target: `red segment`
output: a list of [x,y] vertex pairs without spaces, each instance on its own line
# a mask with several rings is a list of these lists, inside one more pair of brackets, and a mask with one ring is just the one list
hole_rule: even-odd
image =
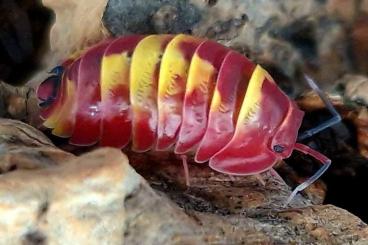
[[[196,49],[194,59],[200,58],[199,62],[193,63],[192,59],[189,76],[188,83],[191,83],[190,79],[195,79],[189,77],[198,75],[198,79],[202,79],[202,74],[207,74],[203,78],[204,80],[195,82],[195,85],[187,84],[187,89],[190,85],[190,92],[186,94],[184,100],[182,124],[179,133],[178,141],[175,148],[175,154],[183,154],[194,148],[202,139],[206,130],[209,107],[213,92],[216,82],[217,74],[224,58],[229,51],[226,47],[212,41],[205,41]],[[213,69],[209,75],[208,71],[208,67],[198,71],[194,66],[200,65],[203,62],[213,67]]]
[[[157,141],[156,150],[160,151],[169,149],[175,142],[180,129],[181,121],[181,111],[179,111],[179,105],[174,113],[168,114],[163,116],[163,124],[158,123],[157,136]],[[183,100],[183,94],[178,94],[173,96],[168,100],[165,101],[165,103],[175,104],[176,103]],[[177,86],[185,86],[186,81],[179,76],[174,78],[174,79]]]
[[[158,123],[157,114],[157,104],[153,106],[151,104],[149,109],[140,107],[137,107],[134,117],[134,122],[133,129],[134,133],[133,146],[133,150],[136,152],[144,152],[150,150],[154,146],[156,139],[157,131],[157,121]],[[157,87],[158,79],[159,75],[158,75],[160,67],[160,63],[157,63],[154,73],[152,77],[152,81],[154,81],[152,85],[156,95],[157,95]],[[169,42],[166,42],[162,45],[165,45]]]
[[237,116],[237,105],[242,103],[249,81],[255,67],[253,63],[242,55],[233,51],[228,53],[223,62],[218,77],[215,92],[210,111],[206,132],[199,146],[194,160],[199,163],[208,161],[211,157],[225,146],[231,139],[234,133]]
[[86,146],[95,144],[99,140],[101,132],[101,108],[100,104],[101,100],[100,89],[100,76],[101,60],[105,50],[110,42],[106,41],[95,46],[88,50],[81,58],[79,73],[77,95],[78,105],[77,105],[75,126],[73,134],[69,142],[74,145]]
[[[181,53],[186,61],[188,68],[185,72],[185,74],[176,74],[172,77],[173,83],[169,86],[173,86],[178,91],[180,91],[165,97],[160,102],[160,97],[157,104],[163,103],[171,107],[171,112],[163,114],[163,120],[158,122],[157,137],[157,141],[156,150],[166,150],[174,145],[178,135],[182,120],[182,110],[186,84],[187,80],[187,74],[189,69],[189,65],[194,53],[200,44],[204,39],[199,39],[190,38],[192,39],[182,40],[179,45],[179,49]],[[161,84],[158,86],[162,86]]]
[[272,136],[271,149],[273,149],[277,145],[282,147],[284,150],[280,155],[284,158],[288,158],[291,154],[294,148],[295,143],[297,139],[299,129],[303,120],[304,112],[299,109],[293,101],[289,101],[290,104],[288,113],[282,124],[277,128],[277,131],[273,137]]
[[101,146],[109,146],[118,148],[122,148],[126,146],[129,142],[131,138],[132,130],[131,112],[129,107],[129,88],[123,87],[125,86],[120,86],[113,91],[117,93],[111,96],[110,100],[103,104],[103,109],[102,131],[100,143]]
[[168,43],[172,40],[173,36],[171,35],[151,35],[142,40],[137,46],[133,54],[130,73],[130,80],[131,86],[130,91],[130,95],[132,106],[133,115],[132,130],[133,141],[132,148],[134,152],[144,152],[152,149],[156,143],[157,137],[158,114],[157,101],[159,72],[161,64],[161,58]]
[[257,110],[255,113],[256,117],[246,124],[241,125],[237,125],[237,130],[230,142],[220,151],[211,158],[209,163],[210,167],[217,171],[228,174],[239,175],[248,175],[260,173],[270,168],[275,164],[275,162],[283,157],[272,151],[270,147],[270,141],[278,128],[284,120],[289,109],[289,100],[285,94],[272,82],[266,79],[263,83],[262,88],[262,97]]
[[209,160],[209,166],[213,169],[219,172],[234,175],[250,175],[260,173],[272,167],[276,163],[277,159],[276,154],[269,150],[266,144],[267,138],[266,134],[260,134],[258,128],[254,128],[246,133],[241,134],[240,137],[233,140],[223,149]]
[[[130,142],[132,131],[132,123],[129,93],[129,80],[118,84],[105,102],[104,100],[103,103],[102,130],[100,144],[102,146],[109,146],[119,148],[125,147]],[[138,42],[145,36],[137,35],[131,35],[133,36],[123,37],[118,39],[111,43],[105,51],[104,56],[124,53],[127,52],[130,56]],[[125,78],[129,79],[129,75]]]

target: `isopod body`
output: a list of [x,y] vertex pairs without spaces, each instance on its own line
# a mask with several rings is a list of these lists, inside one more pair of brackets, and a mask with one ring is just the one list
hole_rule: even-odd
[[[53,134],[60,137],[68,138],[71,145],[87,146],[96,144],[121,148],[131,143],[132,149],[137,152],[143,152],[151,150],[162,151],[173,150],[177,155],[193,154],[197,163],[209,162],[210,167],[219,172],[235,175],[244,175],[257,174],[268,170],[279,160],[289,157],[294,149],[311,153],[296,143],[298,133],[304,114],[279,88],[268,73],[259,65],[255,64],[239,53],[210,40],[181,34],[179,35],[135,35],[106,40],[67,60],[61,65],[61,69],[41,84],[38,90],[38,96],[41,101],[41,115],[44,120],[44,126],[51,129]],[[327,157],[321,156],[319,160],[329,163]]]

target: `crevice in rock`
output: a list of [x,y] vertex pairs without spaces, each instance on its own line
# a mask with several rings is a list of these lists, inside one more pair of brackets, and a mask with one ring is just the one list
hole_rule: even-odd
[[34,231],[27,233],[24,237],[24,239],[22,243],[22,245],[45,245],[47,244],[47,240],[44,234],[39,231]]

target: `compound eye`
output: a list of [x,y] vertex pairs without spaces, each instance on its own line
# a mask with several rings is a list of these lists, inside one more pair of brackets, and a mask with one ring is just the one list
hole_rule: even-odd
[[55,67],[48,73],[56,75],[57,76],[61,76],[64,70],[63,66],[57,66]]
[[273,150],[277,153],[282,153],[285,149],[286,148],[282,145],[274,145]]

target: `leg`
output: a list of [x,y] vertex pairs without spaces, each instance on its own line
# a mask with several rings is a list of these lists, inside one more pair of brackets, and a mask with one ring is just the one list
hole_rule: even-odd
[[283,178],[279,175],[275,169],[271,168],[270,170],[270,174],[275,178],[281,183],[286,185],[286,183]]
[[315,127],[304,132],[300,135],[299,134],[298,140],[302,140],[311,136],[321,131],[338,123],[341,121],[341,117],[332,104],[318,86],[313,79],[312,79],[308,76],[306,75],[304,76],[309,85],[319,96],[322,100],[326,106],[326,107],[333,116],[328,120]]
[[237,179],[233,178],[235,177],[233,176],[229,174],[228,174],[230,181],[234,181],[233,182]]
[[190,187],[189,171],[189,170],[187,162],[187,156],[185,155],[180,155],[180,157],[181,157],[184,170],[185,178],[186,182],[186,186],[189,187]]
[[266,183],[261,175],[262,174],[256,174],[255,177],[264,188],[266,185]]
[[303,153],[311,156],[322,163],[323,165],[315,174],[294,189],[294,190],[286,202],[285,206],[287,206],[292,200],[296,195],[299,192],[303,190],[309,186],[323,175],[324,172],[329,168],[331,164],[331,160],[322,154],[314,150],[307,146],[302,144],[296,143],[294,149]]

